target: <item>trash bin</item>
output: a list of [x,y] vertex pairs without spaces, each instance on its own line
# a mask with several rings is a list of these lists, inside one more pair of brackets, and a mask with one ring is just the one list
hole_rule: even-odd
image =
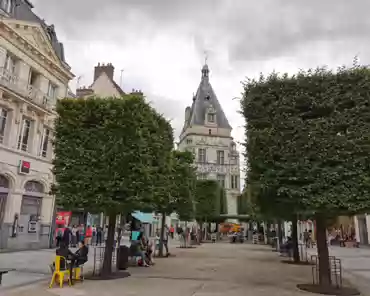
[[119,246],[121,247],[117,248],[117,269],[120,270],[126,270],[128,266],[129,248],[126,246]]

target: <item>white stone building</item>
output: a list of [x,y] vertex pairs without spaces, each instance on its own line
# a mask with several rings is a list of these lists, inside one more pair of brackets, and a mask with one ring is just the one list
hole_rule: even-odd
[[217,179],[226,190],[228,215],[237,215],[237,197],[240,193],[240,171],[239,154],[236,149],[236,145],[231,136],[232,128],[227,119],[212,87],[209,80],[209,68],[205,64],[202,69],[201,81],[191,106],[186,108],[184,126],[180,136],[180,140],[178,147],[180,151],[189,150],[194,153],[197,167],[198,178],[205,179]]
[[55,201],[53,196],[49,195],[51,185],[54,179],[51,169],[53,126],[56,100],[67,96],[68,83],[74,77],[69,66],[65,61],[63,46],[58,40],[53,25],[49,26],[32,11],[33,5],[27,0],[0,0],[0,162],[0,248],[9,249],[41,248],[49,246]]

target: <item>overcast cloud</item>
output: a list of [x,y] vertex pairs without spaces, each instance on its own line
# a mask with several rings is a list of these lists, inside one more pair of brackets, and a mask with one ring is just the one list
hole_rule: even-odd
[[211,70],[211,82],[230,122],[234,128],[233,134],[237,141],[243,141],[243,121],[237,113],[239,102],[231,99],[240,96],[242,89],[240,82],[247,76],[251,77],[274,70],[293,73],[300,68],[307,68],[325,64],[332,68],[344,64],[350,64],[355,56],[359,57],[361,63],[369,63],[370,51],[369,47],[370,19],[368,15],[370,4],[369,0],[261,0],[257,1],[237,0],[91,0],[32,0],[36,10],[49,24],[54,23],[59,38],[65,45],[66,58],[77,77],[82,75],[81,84],[91,85],[93,67],[99,62],[112,62],[116,68],[116,82],[120,82],[120,70],[124,68],[123,77],[123,89],[140,88],[159,110],[172,119],[177,136],[183,122],[184,108],[191,103],[192,93],[196,91],[200,78],[200,69],[204,60],[204,50],[209,52],[208,64]]

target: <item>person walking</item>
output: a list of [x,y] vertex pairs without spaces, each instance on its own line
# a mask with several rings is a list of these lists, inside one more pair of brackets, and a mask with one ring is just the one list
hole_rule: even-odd
[[77,238],[78,230],[76,226],[77,225],[73,225],[72,229],[71,233],[72,231],[72,247],[76,247],[78,240]]
[[63,234],[63,235],[62,239],[65,245],[65,246],[69,247],[71,240],[71,231],[69,227],[65,227]]
[[98,226],[96,230],[96,245],[101,245],[102,241],[102,239],[103,231],[101,226]]
[[169,250],[168,244],[169,230],[167,225],[165,225],[164,233],[163,238],[163,246],[165,247],[166,251],[166,257],[168,257],[170,255]]
[[173,238],[174,240],[174,231],[175,231],[173,226],[171,225],[170,230],[169,228],[169,232],[172,240]]

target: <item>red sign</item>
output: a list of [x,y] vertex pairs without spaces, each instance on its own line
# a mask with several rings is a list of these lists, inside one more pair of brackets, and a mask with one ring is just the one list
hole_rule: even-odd
[[29,174],[30,170],[30,162],[21,160],[20,162],[19,173],[24,174]]
[[57,212],[56,215],[56,225],[60,226],[64,226],[65,227],[69,226],[72,214],[72,212]]
[[57,212],[56,215],[56,226],[55,237],[60,237],[63,235],[65,228],[69,226],[71,220],[72,212]]

